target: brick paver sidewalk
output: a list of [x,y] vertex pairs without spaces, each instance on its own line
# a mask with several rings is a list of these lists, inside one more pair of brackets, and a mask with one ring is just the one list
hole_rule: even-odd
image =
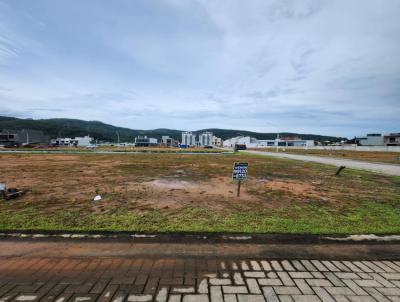
[[178,259],[169,258],[157,259],[135,258],[86,258],[82,259],[60,258],[0,258],[0,302],[15,301],[54,301],[58,302],[73,301],[112,301],[116,302],[131,301],[181,301],[185,302],[218,301],[232,302],[263,301],[364,301],[400,301],[400,261],[331,261],[309,260],[275,260],[182,258]]

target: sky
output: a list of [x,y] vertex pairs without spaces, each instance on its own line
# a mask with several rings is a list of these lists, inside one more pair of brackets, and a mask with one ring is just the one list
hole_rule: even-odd
[[400,1],[396,0],[226,0],[195,1],[187,0],[84,0],[0,0],[0,115],[28,118],[72,118],[101,121],[115,125],[136,129],[166,128],[188,130],[211,128],[239,129],[266,132],[291,132],[333,135],[350,137],[373,133],[400,132]]

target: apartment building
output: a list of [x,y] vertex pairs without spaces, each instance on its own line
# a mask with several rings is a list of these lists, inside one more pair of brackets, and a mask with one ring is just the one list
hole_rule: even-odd
[[181,146],[184,147],[191,147],[196,145],[196,135],[191,132],[184,132],[182,133],[182,137]]

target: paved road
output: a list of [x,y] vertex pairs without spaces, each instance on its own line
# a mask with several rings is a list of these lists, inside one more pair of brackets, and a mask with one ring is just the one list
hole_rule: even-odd
[[302,155],[283,153],[282,152],[278,153],[273,152],[255,151],[249,150],[245,152],[261,155],[271,156],[275,157],[291,159],[304,161],[313,162],[337,166],[345,166],[351,168],[365,170],[390,175],[396,176],[400,176],[400,165],[389,164],[379,163],[373,163],[369,162],[346,159],[331,158],[318,156],[306,155]]
[[0,258],[0,301],[53,301],[57,302],[110,301],[116,302],[133,301],[186,302],[235,302],[304,301],[308,302],[319,301],[400,301],[400,261],[333,261],[309,259],[289,260],[254,259],[242,258],[238,259],[170,258],[136,258]]
[[[101,243],[85,241],[24,241],[20,239],[15,241],[5,240],[0,241],[2,253],[0,257],[0,301],[44,301],[59,302],[110,301],[115,302],[136,301],[183,302],[237,302],[332,301],[400,301],[400,260],[399,253],[391,260],[365,260],[361,255],[357,261],[335,258],[293,257],[277,259],[266,257],[256,257],[252,248],[247,246],[249,256],[244,255],[232,257],[229,253],[197,256],[195,251],[182,257],[171,254],[168,257],[162,254],[164,243],[159,246],[148,245],[147,251],[157,250],[160,252],[151,256],[132,253],[131,250],[144,249],[145,244],[121,243]],[[226,248],[240,248],[240,244],[229,244]],[[61,248],[52,251],[58,243]],[[98,244],[108,244],[108,248],[102,247]],[[284,247],[284,250],[302,248]],[[209,248],[215,246],[209,243]]]

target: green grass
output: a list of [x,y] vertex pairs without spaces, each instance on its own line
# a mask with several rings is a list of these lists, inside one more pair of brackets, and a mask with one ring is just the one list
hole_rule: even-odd
[[89,214],[84,216],[78,211],[61,211],[49,216],[41,215],[35,208],[27,209],[12,215],[0,213],[0,230],[34,230],[117,231],[162,232],[235,232],[252,233],[331,234],[354,234],[367,233],[384,234],[400,232],[400,208],[393,205],[366,202],[357,207],[349,210],[344,213],[339,213],[334,210],[316,205],[296,206],[290,209],[264,210],[258,212],[242,211],[234,213],[226,211],[217,213],[200,208],[186,208],[173,215],[158,210],[154,210],[143,214],[118,212],[107,215],[99,215]]

